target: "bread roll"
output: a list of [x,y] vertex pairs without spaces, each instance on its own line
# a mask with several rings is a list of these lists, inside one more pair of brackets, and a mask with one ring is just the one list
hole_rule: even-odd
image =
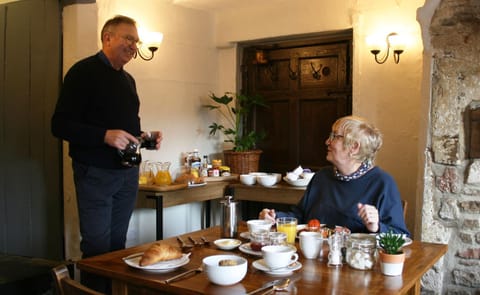
[[158,262],[170,260],[175,259],[182,257],[182,253],[179,248],[167,244],[155,243],[150,248],[145,251],[140,260],[139,263],[140,266],[146,266],[154,264]]

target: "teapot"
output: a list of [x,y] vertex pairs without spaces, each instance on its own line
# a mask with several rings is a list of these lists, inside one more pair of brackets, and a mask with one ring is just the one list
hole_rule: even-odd
[[169,162],[154,162],[153,165],[153,174],[155,177],[155,184],[160,185],[170,185],[172,182],[171,174],[170,174],[169,170],[171,163]]

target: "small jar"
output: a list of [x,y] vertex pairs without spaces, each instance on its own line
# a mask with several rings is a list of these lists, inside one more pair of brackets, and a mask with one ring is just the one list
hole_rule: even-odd
[[259,230],[251,233],[250,234],[250,246],[253,251],[261,251],[261,248],[264,246],[270,245],[270,238],[269,231],[265,230]]
[[286,239],[287,237],[285,233],[281,232],[270,232],[269,235],[271,245],[287,245]]
[[368,270],[373,268],[375,264],[377,256],[376,241],[376,236],[368,234],[351,234],[348,239],[346,243],[347,247],[346,252],[346,262],[353,268],[361,270]]

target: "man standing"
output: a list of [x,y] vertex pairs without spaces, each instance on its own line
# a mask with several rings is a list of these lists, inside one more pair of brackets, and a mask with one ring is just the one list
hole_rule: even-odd
[[[106,22],[101,32],[102,50],[95,54],[76,63],[66,74],[51,125],[53,135],[69,142],[69,154],[72,159],[72,163],[79,215],[81,239],[80,247],[84,258],[124,248],[129,221],[133,210],[138,189],[138,167],[127,167],[122,165],[118,150],[123,150],[130,142],[139,143],[137,137],[141,136],[140,119],[138,114],[140,105],[133,77],[122,68],[135,56],[139,40],[135,20],[125,16],[116,16]],[[82,283],[101,292],[109,292],[110,285],[107,280],[82,272],[81,277]],[[157,140],[156,149],[160,149],[161,133]]]

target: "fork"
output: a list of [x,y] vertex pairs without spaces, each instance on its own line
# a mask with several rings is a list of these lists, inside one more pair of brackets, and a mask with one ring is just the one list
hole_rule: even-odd
[[187,238],[196,246],[200,246],[204,244],[201,242],[199,242],[195,240],[190,236]]

